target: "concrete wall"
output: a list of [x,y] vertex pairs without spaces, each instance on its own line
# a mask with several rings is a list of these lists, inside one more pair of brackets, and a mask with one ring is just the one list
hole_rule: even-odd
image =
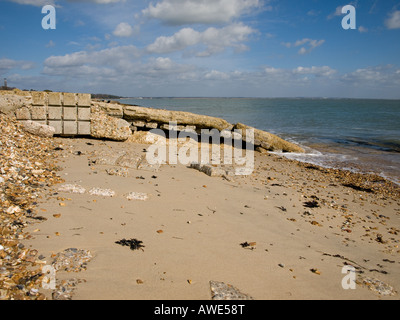
[[31,120],[43,124],[49,125],[55,128],[57,135],[91,135],[91,95],[78,93],[40,92],[31,92],[31,102],[16,110],[16,114],[17,120],[22,121]]

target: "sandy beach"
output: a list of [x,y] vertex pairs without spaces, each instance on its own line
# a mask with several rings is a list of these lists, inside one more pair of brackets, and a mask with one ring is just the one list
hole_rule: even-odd
[[[92,258],[79,273],[59,271],[55,275],[58,282],[75,279],[71,299],[186,300],[211,300],[210,281],[216,281],[231,285],[255,300],[276,299],[398,299],[397,291],[400,286],[399,258],[400,200],[398,187],[382,179],[356,175],[336,170],[328,170],[288,160],[276,155],[256,153],[255,170],[251,176],[235,177],[231,179],[212,177],[183,165],[164,165],[158,170],[137,170],[96,163],[99,154],[112,156],[121,152],[131,152],[142,156],[149,146],[134,143],[81,139],[55,139],[57,164],[62,170],[58,173],[65,182],[48,188],[38,204],[38,213],[48,220],[30,224],[26,229],[31,236],[22,242],[28,248],[37,250],[48,265],[60,251],[70,248],[90,251]],[[344,290],[342,268],[347,265],[355,266],[357,281],[356,290]],[[123,239],[136,239],[143,242],[143,248],[134,251],[115,243]],[[114,190],[114,197],[91,195],[88,191],[94,188]],[[82,194],[58,191],[65,184],[81,188]],[[126,196],[133,191],[147,196],[146,200],[128,200]],[[40,292],[52,300],[52,291],[41,288]]]

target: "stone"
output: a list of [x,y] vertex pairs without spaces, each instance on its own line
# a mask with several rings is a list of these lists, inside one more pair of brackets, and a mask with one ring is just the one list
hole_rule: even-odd
[[32,105],[35,106],[44,106],[46,103],[46,98],[47,96],[45,92],[37,92],[33,91],[32,93],[31,91],[32,101]]
[[127,194],[126,197],[129,201],[135,200],[138,201],[145,201],[149,199],[149,198],[148,194],[144,193],[130,192],[132,193]]
[[366,287],[370,290],[382,296],[395,296],[397,293],[395,289],[390,285],[380,280],[374,278],[361,276],[357,283],[359,284]]
[[16,116],[17,120],[31,120],[31,114],[29,108],[25,107],[23,107],[16,110]]
[[64,107],[63,110],[63,119],[66,120],[76,121],[78,116],[77,109],[78,108],[70,107]]
[[49,120],[48,123],[48,125],[54,128],[55,130],[54,134],[58,135],[62,134],[63,130],[63,123],[60,121],[55,121]]
[[83,187],[79,185],[73,184],[67,184],[60,186],[58,189],[59,192],[71,193],[76,194],[84,194],[86,191],[87,190]]
[[115,165],[125,168],[137,169],[141,161],[141,156],[134,153],[125,153],[116,160]]
[[271,151],[279,151],[288,152],[303,153],[306,151],[299,146],[284,140],[277,136],[267,132],[251,127],[245,125],[240,123],[235,125],[234,129],[242,132],[243,138],[246,141],[246,129],[254,130],[254,138],[257,143],[255,141],[255,146],[260,146],[265,149]]
[[87,264],[93,257],[90,251],[86,250],[79,250],[75,248],[71,248],[57,254],[51,266],[57,271],[75,272],[79,272],[87,269]]
[[154,122],[150,122],[146,124],[146,128],[151,129],[157,129],[158,127],[158,123]]
[[132,121],[132,126],[137,127],[143,127],[141,128],[145,127],[146,123],[145,125],[145,122],[141,121],[134,121],[133,123]]
[[55,134],[55,130],[53,127],[46,125],[40,124],[40,123],[28,120],[23,122],[23,128],[25,131],[37,136],[51,138]]
[[90,121],[91,117],[91,109],[89,108],[85,108],[79,107],[78,110],[78,120],[81,121]]
[[52,92],[48,93],[48,105],[51,106],[61,106],[62,103],[61,98],[62,97],[61,93],[55,92]]
[[49,106],[48,109],[48,119],[51,120],[61,120],[62,118],[63,112],[63,108],[60,106]]
[[32,120],[47,120],[47,111],[45,106],[34,106],[33,108],[32,106],[31,112]]
[[130,128],[130,124],[126,121],[122,119],[114,118],[107,115],[104,111],[99,108],[93,106],[92,110],[91,123],[91,136],[95,138],[115,140],[116,141],[125,141],[133,134]]
[[[27,105],[31,103],[29,101],[30,97],[21,96],[12,94],[1,94],[0,97],[0,112],[7,115],[15,115],[16,111],[17,110],[22,107]],[[31,119],[27,119],[25,120],[29,120]]]
[[231,180],[234,176],[235,175],[233,171],[224,169],[225,168],[216,167],[206,164],[192,163],[189,168],[192,168],[204,173],[211,177],[222,177],[228,179],[226,180]]
[[64,121],[63,124],[63,135],[77,135],[78,132],[77,127],[77,122],[75,121]]
[[89,192],[90,195],[98,196],[109,197],[113,197],[117,194],[112,190],[108,189],[96,188],[92,188]]
[[106,114],[110,116],[119,118],[123,118],[123,109],[122,105],[111,103],[99,102],[95,104],[98,105],[102,110],[106,112]]
[[254,300],[252,297],[239,291],[240,290],[234,287],[234,286],[220,282],[214,281],[210,281],[210,287],[212,296],[212,300],[238,300],[236,301],[243,300]]
[[171,122],[175,122],[179,125],[186,125],[195,126],[199,129],[211,129],[215,128],[221,131],[225,129],[231,130],[233,126],[225,120],[208,116],[194,114],[189,112],[173,111],[147,108],[135,106],[124,106],[124,119],[131,121],[136,121],[138,120],[150,122],[155,122],[164,124],[168,124]]
[[63,105],[66,106],[76,106],[76,94],[74,93],[64,93],[63,96]]
[[90,107],[91,105],[91,95],[89,94],[79,93],[77,94],[78,106],[83,107]]
[[79,121],[78,124],[78,134],[81,135],[91,135],[91,123],[90,121],[86,122]]

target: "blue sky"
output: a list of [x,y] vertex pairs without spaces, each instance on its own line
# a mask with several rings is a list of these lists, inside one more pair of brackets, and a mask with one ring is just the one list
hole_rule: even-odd
[[[400,1],[384,0],[327,1],[323,0],[156,0],[149,1],[109,0],[0,0],[0,77],[8,79],[9,85],[24,89],[105,93],[127,96],[172,96],[297,97],[400,98]],[[352,5],[356,8],[357,30],[343,30],[341,21],[346,15],[341,13],[342,6]],[[42,29],[42,8],[46,5],[53,5],[56,10],[56,30]]]

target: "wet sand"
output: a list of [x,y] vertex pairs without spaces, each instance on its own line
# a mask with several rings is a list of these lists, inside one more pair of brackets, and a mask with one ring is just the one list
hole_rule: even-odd
[[[212,177],[182,165],[164,165],[156,172],[152,171],[129,169],[126,177],[107,174],[106,169],[121,169],[108,165],[98,165],[91,162],[95,155],[102,152],[112,154],[129,150],[142,156],[147,145],[94,140],[56,138],[60,146],[58,165],[63,169],[59,174],[67,184],[76,184],[88,190],[95,187],[113,190],[116,194],[113,198],[84,194],[75,194],[58,191],[59,185],[49,188],[39,203],[38,210],[48,221],[32,224],[26,228],[32,238],[23,242],[27,247],[36,249],[49,264],[56,254],[68,248],[88,249],[94,257],[87,265],[87,270],[78,273],[56,272],[57,281],[75,278],[82,280],[74,289],[72,299],[88,299],[171,300],[180,299],[211,300],[210,280],[230,284],[257,300],[274,299],[398,299],[398,295],[386,296],[361,284],[376,279],[396,289],[400,288],[400,199],[397,187],[378,178],[355,176],[336,170],[327,170],[293,161],[274,155],[256,153],[256,170],[249,177],[235,177],[233,181]],[[357,290],[343,290],[342,285],[342,269],[348,263],[357,268]],[[144,249],[133,251],[114,243],[122,239],[136,239],[143,241]],[[131,192],[144,193],[150,195],[147,201],[126,200],[126,194]],[[51,290],[41,290],[48,299],[52,299]],[[240,245],[246,242],[253,245],[245,249]]]

